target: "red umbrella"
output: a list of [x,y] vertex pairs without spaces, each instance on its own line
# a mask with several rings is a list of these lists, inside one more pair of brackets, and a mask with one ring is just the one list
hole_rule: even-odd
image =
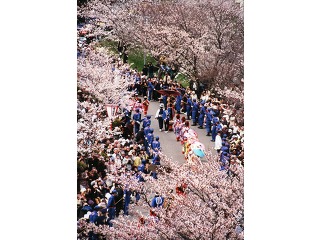
[[155,90],[158,92],[162,95],[170,96],[174,96],[175,97],[179,95],[180,95],[182,94],[178,91],[174,90]]

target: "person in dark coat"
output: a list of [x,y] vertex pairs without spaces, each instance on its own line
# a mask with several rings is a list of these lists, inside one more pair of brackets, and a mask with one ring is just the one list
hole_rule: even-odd
[[144,132],[143,128],[142,130],[141,128],[136,135],[135,138],[136,143],[140,144],[144,144],[145,137]]
[[199,125],[198,129],[199,127],[199,129],[203,129],[204,118],[205,116],[206,108],[203,103],[200,103],[200,108],[198,121]]
[[116,212],[115,216],[118,217],[121,210],[123,209],[124,203],[123,195],[124,195],[123,189],[118,185],[117,184],[115,190],[117,191],[117,195],[115,196],[116,206]]
[[162,131],[163,127],[163,120],[164,104],[162,103],[161,102],[160,107],[157,111],[155,117],[155,119],[159,120],[158,121],[160,133]]
[[[153,100],[158,101],[158,100],[160,97],[161,96],[159,92],[155,91],[153,91]],[[160,81],[158,81],[155,83],[154,90],[161,90],[161,85]]]
[[192,110],[191,117],[193,122],[192,126],[196,126],[197,124],[197,116],[199,107],[197,102],[196,99],[193,99],[192,106]]
[[154,73],[156,69],[151,62],[149,62],[148,67],[148,76],[149,78],[153,78],[154,77]]
[[123,136],[125,139],[129,139],[133,138],[134,135],[133,130],[133,124],[130,122],[128,122],[124,127],[122,133],[123,131]]
[[191,113],[192,101],[190,96],[188,96],[186,105],[187,119],[188,120],[190,120]]
[[147,76],[148,74],[148,66],[145,64],[143,67],[142,71],[142,75]]

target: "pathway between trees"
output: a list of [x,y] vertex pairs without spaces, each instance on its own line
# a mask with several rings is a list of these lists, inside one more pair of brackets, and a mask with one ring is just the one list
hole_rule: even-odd
[[[160,102],[151,101],[148,110],[148,114],[152,116],[151,120],[151,126],[154,130],[154,136],[159,136],[162,149],[162,152],[174,161],[180,164],[185,163],[184,155],[182,153],[182,147],[180,143],[181,142],[177,142],[174,134],[171,130],[167,133],[163,132],[165,131],[160,132],[159,130],[158,121],[154,118],[157,110],[159,107]],[[197,132],[199,141],[205,145],[207,151],[211,151],[215,154],[217,153],[214,149],[214,143],[210,141],[212,136],[206,136],[206,129],[199,129],[198,126],[191,126],[191,128]],[[207,161],[205,157],[200,160]],[[193,121],[189,120],[191,125]],[[181,116],[187,116],[182,114]]]
[[[150,103],[148,111],[148,115],[151,115],[151,126],[154,130],[154,137],[159,136],[162,149],[163,153],[174,161],[181,165],[185,163],[184,154],[182,154],[182,145],[176,139],[174,134],[171,130],[167,133],[163,132],[165,131],[160,132],[159,129],[158,122],[155,118],[155,115],[160,103],[154,101],[150,101]],[[206,136],[206,132],[205,129],[199,129],[198,126],[190,126],[197,132],[199,141],[205,145],[207,151],[211,151],[215,154],[217,154],[214,148],[214,143],[210,141],[212,136]],[[149,215],[149,209],[142,206],[130,206],[129,215],[129,220],[138,217],[134,212],[138,211],[145,216]],[[206,161],[206,156],[200,160]]]

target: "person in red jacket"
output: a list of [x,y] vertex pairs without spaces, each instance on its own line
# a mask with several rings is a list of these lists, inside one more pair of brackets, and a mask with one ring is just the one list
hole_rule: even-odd
[[150,103],[148,99],[147,100],[147,96],[144,96],[144,101],[142,102],[142,106],[144,114],[145,115],[147,115],[148,109],[148,107]]

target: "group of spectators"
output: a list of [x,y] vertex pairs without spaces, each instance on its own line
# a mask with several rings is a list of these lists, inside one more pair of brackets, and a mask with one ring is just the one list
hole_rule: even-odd
[[[129,185],[124,185],[121,179],[126,178],[135,178],[137,183],[146,181],[145,176],[153,179],[157,179],[157,174],[155,166],[160,165],[160,154],[161,148],[159,136],[154,136],[154,129],[150,128],[151,122],[151,116],[147,115],[149,102],[145,97],[143,102],[136,92],[132,91],[123,109],[115,113],[112,122],[108,122],[108,119],[106,111],[100,102],[95,98],[93,94],[83,89],[78,89],[78,175],[77,216],[79,221],[87,221],[98,225],[105,224],[113,227],[112,220],[121,214],[125,215],[129,215],[129,208],[130,204],[139,204],[140,195],[138,191],[133,191]],[[123,76],[127,76],[128,71],[122,71]],[[134,76],[134,71],[128,74]]]
[[[195,81],[186,88],[184,88],[178,83],[171,79],[167,72],[162,78],[152,78],[145,75],[138,75],[135,80],[135,83],[130,86],[130,90],[142,95],[150,101],[159,101],[160,105],[155,117],[159,122],[159,130],[162,131],[164,126],[164,131],[174,130],[176,135],[180,135],[179,128],[172,126],[177,122],[183,121],[192,126],[198,126],[199,129],[204,129],[206,134],[214,144],[214,148],[221,156],[222,169],[228,169],[228,166],[233,163],[244,164],[244,133],[243,110],[238,106],[230,105],[221,98],[217,98],[209,90],[199,89],[199,84]],[[180,94],[176,96],[161,95],[157,90],[174,90],[179,92]]]
[[[78,124],[83,124],[87,126],[86,131],[78,132],[78,151],[77,218],[99,225],[105,225],[113,226],[112,220],[121,214],[129,216],[130,204],[138,204],[140,197],[139,191],[133,191],[130,186],[122,184],[121,178],[135,177],[137,182],[143,182],[147,180],[144,176],[149,176],[153,179],[157,179],[157,173],[154,166],[160,165],[160,154],[161,148],[160,139],[151,126],[151,115],[148,115],[148,107],[151,101],[159,101],[159,108],[155,115],[160,131],[168,132],[172,130],[176,136],[177,141],[182,141],[181,124],[189,128],[189,120],[200,129],[205,129],[206,134],[215,144],[215,148],[219,154],[221,165],[221,170],[229,170],[233,164],[244,164],[244,133],[243,122],[238,122],[236,109],[226,103],[222,99],[215,98],[211,92],[200,88],[196,83],[184,88],[174,78],[174,70],[161,63],[157,71],[150,62],[140,73],[137,69],[127,69],[121,72],[125,78],[129,76],[132,81],[127,90],[132,93],[124,107],[118,111],[110,123],[105,108],[90,92],[83,89],[78,90]],[[151,207],[161,207],[164,201],[163,197],[157,193],[151,202]],[[158,90],[173,90],[180,93],[175,96],[159,94]],[[115,60],[114,71],[119,65],[119,61]],[[93,129],[99,121],[100,129]]]

